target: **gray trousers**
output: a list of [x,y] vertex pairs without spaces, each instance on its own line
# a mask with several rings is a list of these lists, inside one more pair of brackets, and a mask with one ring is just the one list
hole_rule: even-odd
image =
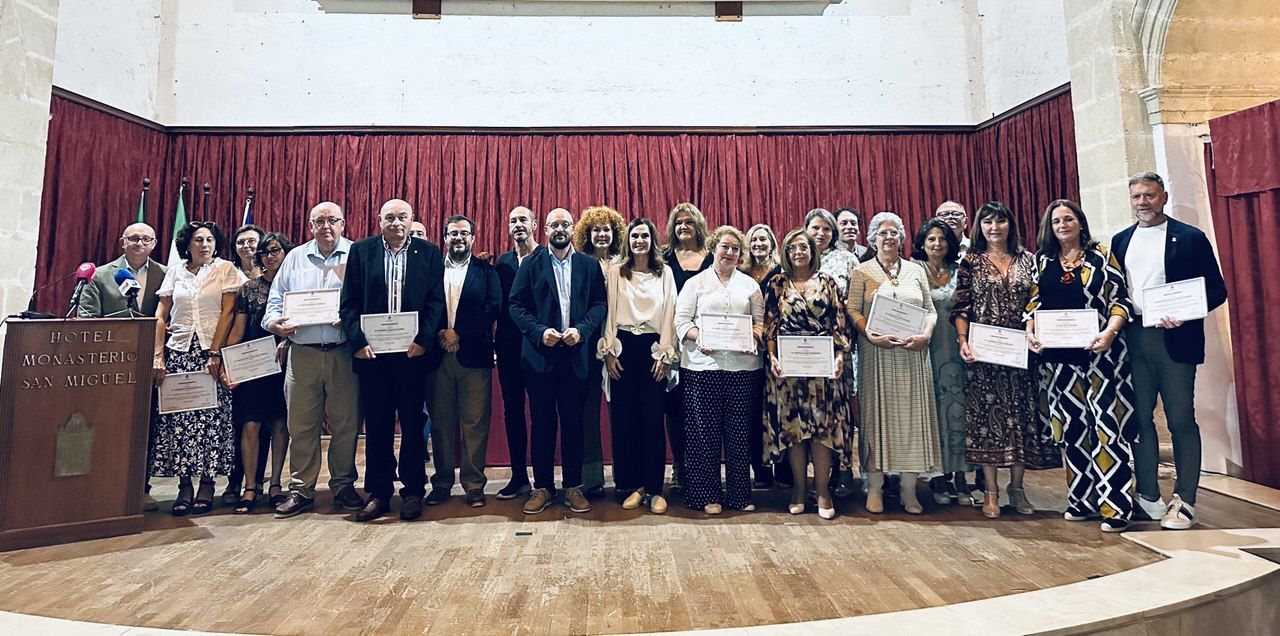
[[1196,365],[1180,363],[1171,359],[1166,348],[1163,329],[1142,327],[1138,321],[1126,328],[1126,338],[1130,351],[1135,393],[1135,413],[1140,439],[1133,446],[1137,492],[1149,501],[1160,497],[1158,481],[1159,444],[1155,428],[1154,413],[1158,396],[1162,400],[1168,428],[1171,434],[1176,475],[1174,492],[1186,503],[1194,505],[1201,469],[1201,436],[1195,417],[1194,396]]
[[433,489],[441,488],[447,493],[455,483],[455,469],[460,469],[460,480],[464,490],[483,489],[487,482],[485,471],[492,401],[492,369],[463,367],[458,361],[456,354],[446,352],[437,370],[427,375],[426,385],[427,407],[431,417],[431,440],[434,457],[435,472],[430,481]]
[[288,409],[287,424],[291,439],[289,456],[291,475],[290,491],[313,499],[320,468],[322,422],[327,418],[331,433],[327,459],[330,473],[329,487],[335,495],[344,488],[353,486],[358,476],[355,464],[355,455],[360,424],[357,377],[352,370],[352,354],[347,346],[326,350],[293,343],[289,348],[284,387]]

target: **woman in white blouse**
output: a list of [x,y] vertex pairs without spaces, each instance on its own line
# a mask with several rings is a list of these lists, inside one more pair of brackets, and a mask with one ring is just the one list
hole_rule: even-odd
[[[175,238],[176,249],[183,262],[180,266],[170,267],[158,292],[156,351],[153,363],[156,386],[161,387],[170,373],[206,372],[215,379],[218,406],[211,408],[153,416],[153,439],[148,466],[151,476],[180,477],[179,491],[170,512],[176,516],[208,512],[212,505],[215,476],[228,474],[235,463],[231,406],[232,392],[217,381],[222,376],[220,350],[228,337],[237,293],[246,278],[234,264],[218,257],[224,246],[224,237],[213,222],[191,222]],[[201,479],[193,501],[192,477]]]
[[[686,440],[683,473],[685,506],[718,515],[723,508],[755,510],[751,500],[749,435],[751,430],[751,405],[761,392],[761,358],[758,354],[763,327],[763,298],[757,281],[737,269],[746,242],[742,232],[730,226],[722,226],[713,231],[708,242],[714,258],[712,267],[688,280],[678,297],[675,315],[675,328],[681,344],[681,382],[684,386],[684,414]],[[726,314],[750,317],[752,341],[741,350],[719,350],[708,347],[700,338],[699,319],[706,314]],[[720,457],[725,459],[726,485],[722,493],[720,474]]]
[[652,513],[661,514],[668,509],[663,494],[666,448],[663,424],[668,370],[677,357],[674,347],[674,317],[677,294],[671,268],[666,266],[654,242],[658,232],[651,220],[640,218],[631,222],[623,234],[621,254],[606,272],[608,311],[598,348],[598,356],[605,361],[605,393],[609,400],[609,416],[612,433],[614,479],[619,496],[626,492],[623,509],[635,509],[645,505]]

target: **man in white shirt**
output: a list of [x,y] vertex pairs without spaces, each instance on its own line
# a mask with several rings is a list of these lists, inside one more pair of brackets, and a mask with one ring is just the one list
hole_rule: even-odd
[[[1196,367],[1204,361],[1203,319],[1184,321],[1161,315],[1152,327],[1143,327],[1145,290],[1158,285],[1204,277],[1207,307],[1211,311],[1226,301],[1226,288],[1211,244],[1201,230],[1164,215],[1168,197],[1161,176],[1151,172],[1137,174],[1129,180],[1130,205],[1137,223],[1117,234],[1112,241],[1112,253],[1124,266],[1136,316],[1124,332],[1131,360],[1135,398],[1136,441],[1133,447],[1138,505],[1154,520],[1159,520],[1163,529],[1189,529],[1195,522],[1194,507],[1201,466],[1201,437],[1195,417],[1194,395]],[[1161,398],[1173,445],[1176,479],[1173,498],[1166,507],[1161,497],[1157,480],[1159,448],[1153,418],[1157,397]]]
[[309,212],[309,227],[314,239],[290,251],[273,282],[262,325],[268,331],[289,340],[284,392],[288,407],[287,424],[291,439],[289,457],[292,476],[289,498],[276,509],[277,518],[291,517],[313,508],[320,465],[322,423],[327,415],[331,436],[327,457],[330,474],[329,486],[334,495],[334,504],[357,511],[365,504],[354,485],[358,475],[354,461],[360,423],[357,380],[352,368],[351,354],[335,311],[333,324],[295,325],[284,312],[284,297],[287,292],[341,289],[351,242],[343,237],[345,221],[341,208],[332,202],[322,202]]
[[485,261],[471,255],[476,232],[473,222],[464,215],[447,218],[443,235],[445,312],[436,328],[438,350],[432,354],[427,379],[427,403],[431,418],[431,435],[436,471],[431,479],[432,489],[425,500],[429,506],[447,501],[455,481],[455,469],[460,468],[460,478],[469,507],[482,507],[485,503],[484,488],[487,482],[484,474],[491,409],[492,370],[494,366],[493,328],[501,306],[501,286],[496,270]]
[[947,200],[938,206],[935,212],[935,217],[947,224],[953,231],[961,246],[961,255],[968,250],[970,242],[967,229],[968,219],[967,211],[964,206],[955,201]]

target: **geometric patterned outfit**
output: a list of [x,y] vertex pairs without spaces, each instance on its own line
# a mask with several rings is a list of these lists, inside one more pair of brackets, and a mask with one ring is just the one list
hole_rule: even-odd
[[[1130,465],[1132,442],[1138,428],[1132,420],[1134,395],[1125,336],[1121,331],[1106,352],[1064,349],[1044,349],[1040,377],[1042,430],[1052,433],[1054,443],[1063,444],[1069,476],[1068,510],[1079,516],[1097,511],[1105,518],[1129,519],[1133,509],[1133,472]],[[1025,318],[1032,319],[1036,309],[1095,309],[1102,323],[1116,315],[1129,321],[1132,311],[1124,275],[1117,260],[1100,244],[1084,250],[1083,259],[1072,280],[1063,283],[1064,271],[1057,257],[1036,256],[1036,280]]]

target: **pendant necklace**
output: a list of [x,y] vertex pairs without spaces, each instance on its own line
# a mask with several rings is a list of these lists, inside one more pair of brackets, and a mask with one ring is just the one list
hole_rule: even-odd
[[882,263],[879,258],[876,258],[877,263],[885,274],[892,285],[896,287],[900,284],[898,273],[900,273],[901,267],[901,259],[897,262],[893,272]]
[[1060,276],[1060,281],[1065,284],[1070,284],[1076,279],[1075,271],[1080,265],[1083,258],[1083,251],[1073,259],[1065,260],[1060,256],[1059,261],[1064,273]]

